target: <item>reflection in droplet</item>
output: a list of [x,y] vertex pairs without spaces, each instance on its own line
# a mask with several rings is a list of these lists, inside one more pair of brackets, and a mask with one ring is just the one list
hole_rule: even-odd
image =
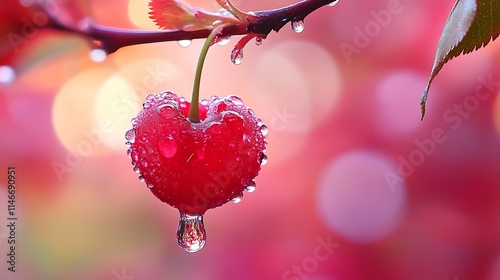
[[268,160],[268,158],[266,154],[262,153],[261,156],[260,164],[263,165],[267,164]]
[[293,21],[291,22],[291,26],[293,30],[295,33],[299,33],[303,32],[304,28],[304,22],[301,20],[297,20],[299,21]]
[[0,66],[0,83],[3,84],[8,84],[12,83],[15,79],[16,78],[16,74],[14,70],[11,66],[5,65],[4,66]]
[[136,135],[134,129],[131,129],[126,132],[125,137],[128,143],[133,144],[135,141]]
[[217,43],[218,45],[222,46],[227,45],[230,41],[230,37],[228,36],[226,37],[218,38]]
[[174,139],[171,135],[169,135],[159,140],[158,145],[160,152],[163,156],[167,158],[171,158],[176,154],[177,150],[177,144]]
[[190,40],[181,40],[177,41],[178,45],[182,47],[186,47],[190,46],[192,41]]
[[206,234],[202,215],[194,215],[183,213],[181,213],[180,218],[179,225],[177,231],[177,238],[179,246],[186,252],[191,253],[197,252],[203,248],[205,244],[206,240]]
[[258,47],[259,46],[261,45],[263,40],[262,41],[262,37],[256,37],[255,39],[255,43]]
[[334,6],[339,3],[339,0],[335,0],[326,5],[331,7]]
[[103,49],[93,49],[89,54],[90,59],[96,62],[102,62],[107,58],[107,54],[105,50]]
[[247,188],[245,188],[247,192],[251,193],[255,191],[256,189],[256,184],[253,180],[245,187]]
[[238,196],[234,198],[233,197],[232,202],[235,204],[240,203],[242,199],[242,196]]
[[268,134],[269,130],[267,126],[263,124],[260,126],[260,130],[263,136],[266,136]]
[[239,49],[235,48],[232,50],[231,57],[231,61],[236,65],[242,64],[241,63],[243,59],[243,49]]

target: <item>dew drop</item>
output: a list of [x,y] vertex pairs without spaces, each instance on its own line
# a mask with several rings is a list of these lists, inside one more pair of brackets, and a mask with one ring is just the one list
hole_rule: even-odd
[[136,136],[134,129],[131,129],[127,131],[125,135],[126,140],[132,144],[135,142]]
[[326,5],[332,7],[339,3],[339,0],[335,0],[333,1]]
[[136,118],[132,118],[131,121],[131,122],[134,128],[135,127],[137,126],[137,119]]
[[269,131],[268,127],[264,124],[263,123],[260,127],[260,130],[263,136],[266,136],[267,135]]
[[177,144],[174,139],[171,135],[169,135],[159,140],[158,145],[160,152],[163,156],[167,158],[171,158],[176,154],[177,150]]
[[148,167],[148,161],[147,163],[146,158],[145,160],[144,158],[140,160],[140,162],[141,166],[146,167],[144,168]]
[[291,22],[291,26],[293,30],[295,33],[299,33],[303,32],[304,28],[304,22],[301,20],[297,20],[299,21],[293,21]]
[[247,192],[251,193],[255,191],[256,189],[256,184],[253,180],[245,187],[247,188],[245,188]]
[[231,57],[231,61],[236,65],[242,64],[241,63],[243,59],[243,49],[239,49],[235,48],[232,50]]
[[150,189],[151,189],[155,186],[153,184],[149,183],[147,183],[147,187]]
[[146,101],[142,104],[144,109],[146,109],[150,107],[151,105],[150,101],[148,100]]
[[262,37],[256,37],[255,40],[255,44],[258,46],[262,45],[263,39],[262,41]]
[[202,215],[194,215],[183,213],[181,213],[180,218],[179,225],[177,231],[177,240],[180,247],[186,252],[190,253],[194,253],[200,250],[204,247],[206,240],[206,234]]
[[161,117],[165,119],[166,120],[170,120],[174,118],[177,114],[178,111],[177,110],[176,106],[171,104],[163,104],[159,106],[158,105],[157,109]]
[[153,100],[155,96],[155,94],[152,94],[150,93],[146,95],[146,100]]
[[4,65],[5,66],[0,66],[0,84],[10,84],[15,80],[16,76],[15,70],[10,66]]
[[217,44],[221,46],[227,45],[230,41],[230,37],[228,36],[227,37],[223,37],[219,38],[218,37]]
[[139,173],[140,173],[140,169],[139,166],[134,166],[133,168],[134,172]]
[[236,105],[240,106],[243,105],[243,102],[241,98],[235,95],[231,95],[227,97],[229,101]]
[[139,180],[139,181],[144,182],[145,180],[143,176],[141,175],[138,176]]
[[260,164],[263,165],[267,164],[268,160],[267,154],[266,156],[264,153],[261,153],[261,155]]
[[192,41],[190,40],[180,40],[176,42],[178,43],[178,45],[185,48],[186,47],[190,46],[190,45]]
[[94,61],[95,62],[102,62],[107,58],[107,54],[105,50],[104,49],[96,48],[98,49],[93,49],[89,54],[90,59]]
[[240,196],[234,197],[232,200],[233,203],[235,204],[240,203],[242,199],[242,195]]
[[132,154],[132,150],[130,147],[127,151],[127,154],[130,159],[133,157],[131,156]]

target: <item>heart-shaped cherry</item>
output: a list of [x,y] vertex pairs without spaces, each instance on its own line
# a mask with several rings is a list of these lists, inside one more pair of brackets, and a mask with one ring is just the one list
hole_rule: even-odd
[[251,109],[245,107],[240,98],[234,95],[222,98],[214,97],[199,103],[200,115],[200,123],[191,122],[188,118],[190,103],[171,92],[164,92],[157,94],[150,94],[138,115],[132,122],[134,127],[125,134],[130,146],[129,153],[135,171],[140,174],[140,180],[145,182],[155,196],[179,210],[181,214],[181,228],[187,227],[199,230],[182,230],[181,235],[188,234],[180,237],[180,245],[190,251],[201,246],[200,234],[204,236],[204,227],[195,223],[202,223],[202,215],[209,209],[220,206],[229,201],[238,202],[241,198],[245,189],[250,192],[255,189],[254,178],[258,175],[261,165],[268,161],[265,153],[267,128],[254,114]]

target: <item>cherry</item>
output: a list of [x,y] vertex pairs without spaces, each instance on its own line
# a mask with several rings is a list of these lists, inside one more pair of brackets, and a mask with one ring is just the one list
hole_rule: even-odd
[[268,161],[265,152],[267,127],[255,115],[252,110],[246,107],[240,98],[235,95],[224,97],[216,97],[198,102],[199,83],[201,75],[201,67],[208,48],[218,30],[209,36],[200,56],[191,103],[169,91],[148,95],[142,109],[132,121],[133,127],[126,134],[129,155],[132,160],[134,171],[139,174],[139,179],[145,183],[154,195],[162,201],[178,209],[181,215],[178,231],[178,243],[186,252],[196,252],[204,246],[206,237],[203,221],[203,215],[207,210],[221,206],[231,200],[236,203],[242,199],[244,189],[250,192],[255,190],[255,179],[262,165]]

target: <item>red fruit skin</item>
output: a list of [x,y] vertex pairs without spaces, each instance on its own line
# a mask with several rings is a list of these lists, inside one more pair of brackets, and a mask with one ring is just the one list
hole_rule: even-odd
[[200,123],[192,123],[187,117],[190,105],[184,98],[179,98],[173,93],[168,91],[157,94],[150,94],[136,118],[132,120],[133,125],[132,132],[127,133],[130,147],[129,152],[135,170],[146,183],[154,195],[164,202],[178,209],[182,213],[202,215],[209,209],[221,206],[233,198],[240,197],[247,186],[254,184],[253,179],[258,175],[262,160],[266,160],[265,152],[266,142],[261,128],[262,124],[249,108],[245,107],[239,97],[233,96],[222,98],[213,97],[199,103]]

